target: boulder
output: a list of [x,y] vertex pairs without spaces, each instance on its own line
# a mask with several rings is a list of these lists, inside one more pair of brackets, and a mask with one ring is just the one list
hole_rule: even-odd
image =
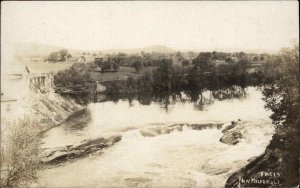
[[222,131],[222,133],[223,133],[229,130],[234,128],[235,126],[236,128],[237,123],[233,121],[231,124],[231,125],[226,126]]
[[107,138],[102,137],[94,139],[86,140],[77,145],[70,145],[62,147],[56,148],[51,149],[51,151],[48,151],[43,154],[41,162],[44,163],[53,164],[67,161],[70,159],[78,158],[87,156],[92,153],[94,153],[104,148],[111,146],[117,142],[121,141],[121,135],[114,135]]
[[245,122],[240,122],[242,121],[234,122],[234,120],[231,124],[231,125],[226,126],[222,131],[223,135],[220,139],[219,141],[226,144],[233,145],[238,144],[240,139],[244,138],[243,132],[244,133],[246,131],[246,127],[245,127],[247,123]]
[[225,132],[222,137],[221,137],[219,141],[226,144],[234,145],[238,143],[239,143],[239,139],[243,138],[242,134],[239,132],[231,131],[229,132]]

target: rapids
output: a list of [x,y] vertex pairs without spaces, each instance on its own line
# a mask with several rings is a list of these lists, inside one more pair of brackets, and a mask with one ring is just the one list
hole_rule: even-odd
[[[118,103],[108,102],[90,104],[88,108],[90,120],[75,129],[63,124],[47,132],[43,141],[43,148],[53,148],[66,145],[79,143],[85,139],[96,138],[104,135],[117,133],[122,135],[122,140],[111,146],[86,157],[43,169],[38,174],[39,178],[37,186],[62,187],[87,186],[108,187],[197,187],[205,187],[209,186],[218,187],[224,186],[227,178],[235,171],[246,165],[250,159],[263,153],[273,134],[274,129],[269,118],[270,113],[264,109],[264,104],[261,99],[262,95],[257,89],[251,87],[246,90],[247,95],[242,98],[221,100],[213,99],[207,93],[206,102],[203,109],[199,110],[192,102],[181,102],[171,103],[166,110],[161,104],[153,102],[149,105],[142,105],[135,101],[130,104],[126,101],[119,101]],[[228,145],[218,141],[222,135],[221,129],[213,128],[194,130],[184,125],[182,131],[175,130],[169,134],[160,134],[149,137],[143,136],[139,130],[148,127],[162,127],[173,124],[214,123],[226,123],[223,127],[232,121],[239,119],[250,122],[251,126],[247,130],[245,138],[235,145]]]

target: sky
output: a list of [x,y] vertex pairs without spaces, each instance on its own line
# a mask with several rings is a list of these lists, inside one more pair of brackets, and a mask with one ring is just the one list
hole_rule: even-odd
[[151,45],[165,45],[176,50],[193,50],[197,51],[206,50],[228,49],[232,50],[257,49],[276,51],[283,47],[290,46],[292,41],[299,42],[299,31],[298,2],[294,1],[234,1],[225,2],[217,1],[179,1],[173,2],[169,1],[159,2],[148,1],[104,2],[85,2],[81,1],[67,2],[52,1],[48,2],[40,2],[31,1],[27,2],[1,2],[1,40],[2,48],[9,48],[9,44],[20,42],[28,42],[45,44],[83,50],[96,50],[116,48],[139,48]]

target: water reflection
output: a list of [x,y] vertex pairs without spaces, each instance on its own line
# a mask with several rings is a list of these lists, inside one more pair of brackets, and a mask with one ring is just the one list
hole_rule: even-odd
[[244,88],[237,86],[230,86],[232,87],[225,88],[221,90],[212,91],[212,93],[213,97],[219,100],[229,99],[236,98],[245,98],[246,96],[246,92]]
[[91,116],[90,111],[86,108],[83,109],[73,114],[66,119],[63,123],[61,127],[67,132],[72,132],[72,134],[75,132],[85,131],[84,130],[87,125],[87,122],[91,121]]
[[215,90],[211,90],[203,89],[196,91],[189,90],[178,92],[180,91],[173,92],[169,91],[149,92],[140,93],[122,94],[104,95],[106,94],[93,94],[67,95],[70,97],[74,98],[77,103],[84,104],[86,105],[90,103],[96,103],[100,102],[111,101],[117,104],[121,100],[127,100],[130,106],[133,106],[133,101],[136,100],[143,105],[151,105],[152,101],[160,104],[161,108],[165,109],[166,112],[168,112],[170,105],[174,105],[177,101],[182,103],[187,102],[193,102],[195,109],[200,110],[205,110],[205,106],[213,104],[216,99],[220,101],[228,99],[235,99],[233,98],[241,99],[245,98],[247,94],[245,88],[237,85],[232,85],[234,86],[224,88],[220,88]]

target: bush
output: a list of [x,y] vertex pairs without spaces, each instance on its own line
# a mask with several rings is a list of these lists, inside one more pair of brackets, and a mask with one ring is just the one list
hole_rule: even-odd
[[54,76],[54,83],[56,87],[63,90],[86,91],[91,87],[92,78],[91,77],[89,71],[91,67],[90,65],[87,65],[83,63],[74,63],[70,68],[66,70],[60,71],[55,75]]
[[191,63],[186,59],[185,59],[181,62],[182,64],[182,66],[187,66]]
[[2,135],[1,152],[1,185],[6,186],[12,187],[21,186],[28,186],[29,183],[34,182],[37,178],[37,172],[40,168],[39,158],[40,148],[40,140],[38,136],[40,129],[37,124],[32,122],[28,120],[24,120],[17,123],[13,124],[8,127]]

